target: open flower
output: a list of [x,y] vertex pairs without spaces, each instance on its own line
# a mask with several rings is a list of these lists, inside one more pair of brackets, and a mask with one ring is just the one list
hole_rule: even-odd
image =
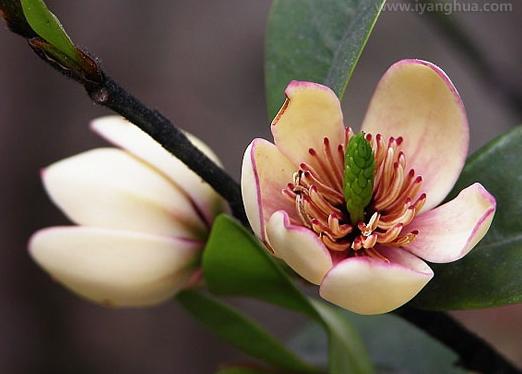
[[486,233],[492,221],[496,207],[495,200],[478,182],[468,187],[452,200],[438,207],[454,185],[464,164],[468,148],[469,136],[466,114],[458,93],[442,70],[430,63],[417,60],[403,60],[390,67],[377,87],[361,128],[372,149],[375,162],[372,197],[362,220],[351,222],[342,188],[345,150],[353,132],[345,128],[339,100],[329,88],[315,83],[292,81],[285,91],[287,99],[271,124],[275,145],[263,139],[255,139],[246,150],[243,162],[241,185],[247,216],[254,231],[273,253],[311,283],[320,285],[320,295],[332,303],[361,314],[377,314],[391,311],[412,299],[433,277],[433,272],[423,260],[439,263],[454,261],[466,255]]
[[[30,242],[30,252],[35,261],[66,287],[91,300],[105,305],[118,306],[141,306],[154,304],[163,301],[198,279],[201,253],[213,219],[225,207],[222,198],[185,165],[170,154],[144,132],[120,117],[106,117],[93,121],[92,129],[121,148],[103,148],[91,150],[58,162],[43,170],[42,176],[45,187],[51,198],[77,226],[53,227],[41,230],[34,234]],[[190,136],[195,145],[217,162],[217,158],[207,146],[197,139]]]

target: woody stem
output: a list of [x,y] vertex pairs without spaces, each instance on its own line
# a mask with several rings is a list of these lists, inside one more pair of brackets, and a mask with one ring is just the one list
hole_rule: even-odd
[[[178,158],[210,185],[230,203],[233,213],[244,225],[248,227],[239,184],[227,173],[192,144],[181,130],[176,127],[164,115],[146,106],[139,100],[106,75],[100,66],[98,59],[91,57],[81,50],[77,50],[82,58],[82,65],[75,71],[61,65],[47,55],[44,48],[46,44],[26,23],[20,12],[16,12],[20,3],[0,0],[0,15],[6,19],[11,30],[25,38],[36,53],[45,62],[64,75],[83,85],[89,96],[95,103],[107,107],[126,118],[149,135],[173,155]],[[425,331],[458,353],[460,357],[460,365],[465,368],[481,372],[518,373],[517,369],[485,342],[471,333],[444,313],[422,311],[406,308],[402,308],[396,313]]]

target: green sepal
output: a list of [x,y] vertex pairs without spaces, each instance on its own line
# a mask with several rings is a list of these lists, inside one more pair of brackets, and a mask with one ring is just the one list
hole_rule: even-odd
[[353,225],[364,218],[364,210],[371,200],[373,189],[373,181],[375,169],[375,162],[371,146],[365,138],[364,134],[360,133],[351,137],[345,153],[344,184],[343,188],[346,202],[346,207],[350,215],[351,221]]

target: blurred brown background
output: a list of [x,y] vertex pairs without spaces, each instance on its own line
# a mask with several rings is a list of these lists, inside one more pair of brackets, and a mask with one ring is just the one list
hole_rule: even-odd
[[[62,158],[105,143],[87,130],[88,120],[108,112],[91,103],[79,86],[66,80],[39,61],[21,39],[7,31],[2,23],[0,35],[0,191],[0,373],[211,373],[220,362],[241,358],[237,352],[218,341],[189,317],[173,302],[148,310],[108,310],[86,303],[58,286],[32,263],[26,251],[27,238],[38,228],[67,222],[46,197],[39,181],[39,168]],[[101,57],[108,72],[132,92],[211,145],[221,157],[229,171],[238,177],[243,148],[256,136],[269,137],[263,90],[263,35],[270,0],[178,0],[174,1],[90,0],[86,1],[48,1],[75,41]],[[344,103],[346,121],[358,128],[372,91],[380,76],[390,64],[401,58],[414,57],[433,61],[445,69],[462,94],[470,119],[473,150],[521,121],[514,110],[509,108],[499,91],[473,70],[469,62],[423,17],[413,13],[385,12],[380,19],[357,68]],[[515,87],[522,88],[521,62],[522,2],[513,0],[513,11],[508,13],[463,13],[456,16],[498,74]],[[522,363],[522,307],[511,306],[498,309],[457,313],[514,359]],[[246,308],[251,310],[281,336],[289,336],[302,321],[260,305],[247,304]]]

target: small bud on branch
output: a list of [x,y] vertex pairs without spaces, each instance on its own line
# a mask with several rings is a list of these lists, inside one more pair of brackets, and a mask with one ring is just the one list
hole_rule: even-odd
[[150,136],[202,178],[229,202],[234,215],[243,223],[247,223],[241,196],[240,186],[233,178],[192,144],[185,134],[160,113],[147,107],[143,103],[123,89],[120,85],[108,77],[102,69],[98,60],[74,45],[55,16],[49,11],[42,0],[1,0],[0,9],[11,30],[27,39],[28,43],[38,56],[62,74],[82,84],[93,101],[98,104],[109,108],[126,118]]
[[[10,30],[26,39],[37,55],[59,72],[83,85],[92,100],[98,104],[109,108],[126,118],[158,142],[168,151],[178,158],[210,185],[230,203],[234,215],[247,225],[239,184],[228,174],[193,145],[182,132],[160,113],[147,107],[105,74],[96,58],[92,57],[72,43],[68,44],[69,39],[58,21],[47,8],[42,0],[0,0],[0,15],[5,19]],[[481,363],[474,362],[472,352],[480,352],[480,356],[491,358],[491,371],[498,369],[503,372],[519,372],[513,366],[484,342],[473,335],[460,325],[454,323],[446,314],[435,312],[422,312],[410,309],[403,309],[398,314],[415,324],[455,350],[460,356],[463,368],[481,369]],[[27,18],[27,10],[36,6],[40,17],[37,21]],[[369,203],[365,199],[361,199],[361,204],[357,207],[359,212]],[[370,170],[370,164],[365,162],[360,170]],[[364,191],[368,190],[370,185],[364,182]],[[467,346],[459,344],[466,338]],[[40,25],[36,28],[34,23],[41,21]],[[364,147],[360,141],[356,141],[358,146]],[[362,175],[366,178],[369,174],[363,171]],[[354,211],[354,216],[361,215]],[[28,9],[21,6],[29,5]],[[363,148],[362,154],[367,155]]]

